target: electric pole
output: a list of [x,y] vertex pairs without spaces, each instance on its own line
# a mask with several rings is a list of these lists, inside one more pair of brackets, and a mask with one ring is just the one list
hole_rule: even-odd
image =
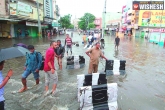
[[40,19],[39,15],[40,17],[39,10],[39,4],[38,0],[36,1],[37,3],[37,7],[38,19],[38,33],[39,37],[42,37],[41,28],[41,24]]
[[106,9],[106,0],[105,1],[104,7],[103,14],[102,27],[102,39],[104,36],[104,31],[105,25],[105,21]]

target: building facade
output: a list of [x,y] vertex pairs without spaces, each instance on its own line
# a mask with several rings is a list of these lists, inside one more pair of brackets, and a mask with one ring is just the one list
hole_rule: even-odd
[[74,30],[78,30],[79,29],[78,24],[78,23],[80,20],[79,19],[75,17],[75,19],[73,19]]
[[165,36],[165,10],[140,10],[139,12],[139,16],[138,25],[140,29],[139,28],[140,32],[140,37],[142,38],[146,37],[146,33],[148,33],[149,42],[156,43],[161,46],[164,46]]
[[[3,5],[5,5],[5,13],[3,12],[4,15],[6,13],[5,17],[0,16],[0,37],[23,37],[27,36],[36,37],[38,36],[38,16],[37,5],[36,1],[32,0],[9,0],[9,2],[6,0]],[[38,0],[39,2],[39,17],[41,22],[43,22],[43,0]],[[0,1],[2,2],[4,0]],[[2,14],[2,11],[1,12]]]
[[52,28],[52,23],[54,19],[55,21],[53,14],[54,16],[54,14],[53,10],[54,12],[53,8],[54,10],[53,6],[54,4],[53,0],[44,0],[44,23],[46,26],[47,24],[50,31]]
[[9,22],[13,22],[11,21],[15,22],[13,21],[15,20],[9,19],[10,14],[9,16],[9,10],[8,5],[9,7],[9,2],[6,0],[0,0],[0,37],[11,37],[9,36],[10,34],[10,30],[11,26]]
[[58,27],[60,26],[58,22],[60,18],[60,11],[59,7],[56,2],[56,0],[53,0],[53,16],[54,20],[52,21],[52,25],[54,29],[55,27],[58,31]]
[[105,23],[106,29],[104,30],[115,30],[120,28],[121,24],[121,18],[122,14],[119,12],[107,12],[106,15],[105,19]]

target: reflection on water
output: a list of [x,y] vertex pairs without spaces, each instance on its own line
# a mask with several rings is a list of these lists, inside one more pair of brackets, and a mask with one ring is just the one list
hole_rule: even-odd
[[115,58],[119,58],[118,57],[119,50],[115,50],[114,53],[115,53],[114,56]]
[[[126,74],[122,76],[108,76],[107,78],[109,83],[115,82],[118,83],[118,100],[119,110],[165,110],[164,97],[163,98],[165,89],[164,85],[165,73],[164,75],[165,67],[164,69],[165,61],[165,50],[157,45],[150,44],[146,45],[143,39],[137,38],[130,40],[123,37],[120,43],[119,51],[115,51],[114,46],[114,37],[109,37],[105,37],[105,47],[104,51],[107,58],[113,60],[115,59],[126,60]],[[63,59],[63,70],[58,70],[58,66],[56,61],[56,67],[59,78],[57,89],[57,93],[55,96],[51,96],[43,97],[44,87],[44,73],[42,70],[40,73],[40,83],[38,87],[32,88],[35,83],[35,81],[32,74],[27,78],[27,82],[29,90],[23,93],[19,93],[13,92],[18,90],[22,87],[21,80],[21,75],[23,72],[23,68],[25,61],[24,57],[7,60],[3,72],[5,77],[7,71],[11,68],[14,70],[14,74],[5,88],[5,96],[6,100],[5,102],[7,110],[61,110],[76,110],[79,108],[79,104],[77,101],[77,82],[76,75],[81,74],[86,74],[88,69],[89,57],[85,53],[86,50],[83,49],[83,45],[81,45],[82,40],[80,39],[79,35],[74,34],[73,41],[78,41],[80,45],[79,47],[73,46],[73,55],[84,55],[86,61],[86,65],[84,68],[76,70],[66,70],[66,55]],[[10,47],[14,44],[18,43],[22,43],[35,45],[35,49],[40,52],[44,55],[46,50],[49,46],[50,41],[53,40],[61,39],[63,45],[64,43],[65,36],[59,36],[57,37],[37,39],[39,38],[13,39],[0,39],[0,48]],[[99,71],[103,71],[105,67],[105,61],[102,61],[99,66]]]

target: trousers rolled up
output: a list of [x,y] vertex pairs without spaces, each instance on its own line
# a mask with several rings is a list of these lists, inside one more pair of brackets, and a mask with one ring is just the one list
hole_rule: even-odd
[[49,86],[51,79],[53,83],[53,84],[57,84],[58,82],[58,76],[56,70],[53,75],[51,71],[47,71],[45,74],[45,86]]

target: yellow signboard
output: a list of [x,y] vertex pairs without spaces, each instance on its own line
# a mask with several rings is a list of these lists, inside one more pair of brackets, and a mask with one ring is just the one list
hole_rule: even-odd
[[164,27],[165,27],[165,10],[140,10],[139,13],[139,20],[138,25],[141,26],[158,27],[161,27],[159,26]]
[[[38,15],[37,8],[32,7],[33,11],[32,15],[31,13],[30,15],[30,19],[37,20],[38,20]],[[43,21],[43,10],[40,10],[39,8],[39,16],[41,21]]]

